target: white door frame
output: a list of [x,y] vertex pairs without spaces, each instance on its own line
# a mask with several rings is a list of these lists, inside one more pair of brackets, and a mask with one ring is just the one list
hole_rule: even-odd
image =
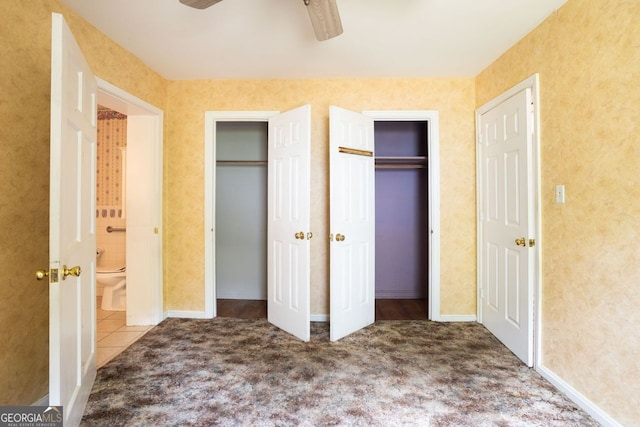
[[363,111],[363,114],[374,118],[374,121],[424,121],[428,123],[427,129],[428,157],[428,168],[429,180],[428,185],[429,207],[428,211],[430,231],[428,246],[429,257],[428,262],[429,267],[428,282],[428,319],[435,321],[453,321],[459,319],[441,315],[440,308],[440,182],[439,141],[439,112],[434,110],[378,110],[374,111]]
[[[534,219],[534,229],[531,238],[535,238],[533,265],[533,277],[531,285],[533,286],[533,341],[531,345],[533,349],[533,365],[536,370],[541,363],[540,351],[541,337],[541,315],[540,311],[541,291],[540,281],[541,261],[541,229],[540,150],[539,84],[539,75],[535,74],[482,106],[476,110],[476,147],[480,147],[480,139],[481,131],[479,127],[481,116],[523,90],[531,89],[532,103],[530,111],[533,131],[531,150],[529,154],[531,158],[530,180],[533,193],[534,206],[530,206],[530,213]],[[478,322],[482,324],[482,307],[481,292],[483,272],[482,267],[482,232],[481,213],[483,196],[481,182],[481,152],[477,149],[476,170],[477,200],[477,300]]]
[[[98,78],[98,103],[104,106],[127,115],[127,134],[128,144],[134,144],[142,150],[128,151],[128,160],[127,175],[139,166],[136,160],[136,152],[140,151],[140,156],[150,159],[153,170],[140,179],[128,180],[127,193],[136,192],[136,203],[126,206],[127,224],[127,281],[136,282],[136,289],[127,289],[127,325],[156,325],[164,319],[163,294],[162,221],[163,141],[163,111],[102,79]],[[139,204],[140,194],[144,194],[148,199]],[[136,184],[141,185],[140,190],[136,191]]]
[[215,246],[216,236],[215,232],[216,172],[216,122],[268,122],[269,118],[281,113],[278,111],[205,111],[205,178],[204,193],[205,204],[204,235],[205,249],[204,253],[205,275],[205,312],[196,312],[182,313],[184,317],[201,318],[212,318],[217,316],[216,303],[217,299],[215,277]]

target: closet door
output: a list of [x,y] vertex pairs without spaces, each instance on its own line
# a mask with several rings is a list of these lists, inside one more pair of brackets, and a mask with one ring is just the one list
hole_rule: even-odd
[[310,339],[310,149],[310,106],[306,105],[269,119],[268,214],[268,246],[267,250],[268,276],[268,321],[306,342]]
[[330,338],[333,342],[374,322],[375,318],[375,204],[374,181],[374,138],[373,119],[358,113],[331,106],[330,111],[330,231],[331,235],[330,252]]

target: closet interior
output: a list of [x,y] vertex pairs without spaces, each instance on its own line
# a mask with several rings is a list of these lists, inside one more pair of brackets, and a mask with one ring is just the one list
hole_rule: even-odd
[[217,122],[216,127],[215,225],[216,229],[215,259],[216,271],[216,299],[253,300],[267,300],[267,176],[268,154],[268,122]]
[[374,125],[375,145],[375,182],[376,244],[375,267],[376,299],[411,299],[422,300],[426,315],[428,288],[428,239],[429,235],[428,194],[428,123],[424,121],[376,121]]
[[[426,318],[428,275],[428,216],[427,121],[375,121],[375,146],[376,252],[375,260],[376,302],[376,319],[409,319]],[[216,122],[215,229],[216,298],[218,302],[218,315],[225,317],[265,317],[267,293],[267,202],[268,124],[264,122]]]

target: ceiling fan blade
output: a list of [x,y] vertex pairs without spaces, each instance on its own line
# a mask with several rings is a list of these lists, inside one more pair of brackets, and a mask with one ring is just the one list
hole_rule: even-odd
[[337,36],[343,33],[343,29],[338,10],[336,0],[304,0],[306,6],[309,14],[316,37],[318,41],[323,41]]
[[223,0],[179,0],[181,3],[194,8],[201,9],[205,9]]

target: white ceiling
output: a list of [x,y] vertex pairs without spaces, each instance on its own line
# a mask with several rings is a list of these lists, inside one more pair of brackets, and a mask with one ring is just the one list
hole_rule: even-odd
[[302,0],[225,0],[205,10],[197,10],[183,5],[177,0],[60,0],[167,79],[267,78],[376,77],[474,77],[568,0],[337,0],[345,33],[335,38],[321,42],[316,41],[309,17]]

